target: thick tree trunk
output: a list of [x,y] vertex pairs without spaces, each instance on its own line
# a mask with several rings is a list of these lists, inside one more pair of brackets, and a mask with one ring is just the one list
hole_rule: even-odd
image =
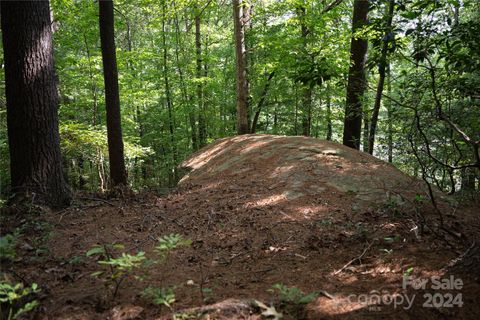
[[386,31],[384,36],[379,64],[379,79],[376,92],[376,96],[373,110],[372,115],[370,128],[368,140],[368,153],[373,154],[374,147],[375,137],[382,97],[386,74],[387,59],[388,47],[389,42],[388,41],[389,37],[391,37],[391,30],[395,1],[393,0],[389,0],[389,3],[387,11]]
[[368,44],[367,40],[362,38],[355,38],[355,33],[367,23],[367,19],[369,7],[369,0],[355,0],[354,4],[352,26],[352,36],[350,52],[351,60],[349,71],[347,91],[343,138],[343,144],[352,148],[359,149],[360,145],[362,118],[362,100],[366,85],[365,72],[365,66]]
[[237,134],[245,134],[249,133],[248,114],[248,86],[246,72],[246,58],[245,37],[244,18],[243,10],[245,9],[243,4],[240,4],[239,0],[233,0],[234,34],[236,58],[236,84],[237,102],[236,100],[237,119],[236,124]]
[[113,1],[109,0],[99,0],[99,18],[102,58],[103,63],[105,91],[107,133],[108,139],[110,174],[111,181],[114,186],[127,184],[127,179],[124,158],[124,148],[122,135],[119,92],[115,45],[114,36],[114,24]]
[[5,76],[7,111],[7,122],[10,160],[12,192],[20,199],[26,196],[35,202],[40,202],[55,207],[68,206],[70,199],[70,194],[63,175],[59,141],[58,117],[57,110],[59,104],[53,54],[50,9],[48,1],[1,1],[1,23],[3,38],[3,47],[5,63]]

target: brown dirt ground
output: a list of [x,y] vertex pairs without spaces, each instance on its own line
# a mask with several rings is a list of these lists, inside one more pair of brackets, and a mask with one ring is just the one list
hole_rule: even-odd
[[[464,273],[455,275],[465,282],[461,291],[464,307],[444,308],[422,308],[424,290],[402,290],[402,274],[413,267],[412,276],[426,278],[435,275],[447,277],[445,267],[474,241],[479,241],[480,220],[474,206],[460,207],[438,193],[439,205],[444,215],[445,231],[439,230],[437,215],[428,201],[414,202],[416,194],[425,195],[421,183],[403,174],[391,165],[368,155],[333,143],[310,138],[247,135],[219,140],[194,155],[183,164],[191,170],[175,190],[164,196],[147,193],[125,196],[118,199],[106,199],[99,195],[78,195],[75,204],[66,210],[33,216],[35,223],[23,218],[27,214],[14,208],[3,211],[2,235],[22,225],[24,230],[17,247],[18,257],[14,262],[3,261],[2,270],[12,280],[40,284],[41,290],[37,298],[41,305],[32,317],[38,319],[135,319],[171,319],[175,313],[188,311],[192,319],[263,319],[258,309],[248,304],[253,298],[272,305],[288,319],[365,319],[376,318],[409,319],[480,319],[480,275]],[[144,251],[152,257],[157,237],[177,232],[192,241],[192,246],[175,250],[166,262],[149,268],[149,277],[142,282],[129,277],[123,284],[115,301],[110,300],[111,293],[101,281],[89,275],[100,268],[94,258],[85,258],[86,251],[96,244],[124,243],[128,252]],[[304,292],[324,292],[302,310],[295,312],[292,305],[281,305],[276,294],[266,291],[278,283],[298,287]],[[367,294],[373,290],[391,294],[417,294],[411,309],[389,305],[370,305],[347,296]],[[149,303],[138,294],[149,285],[162,287],[175,286],[176,300],[172,310]],[[412,231],[415,226],[424,227],[423,235]],[[202,293],[201,288],[209,288],[210,292]],[[355,257],[360,257],[344,268]]]

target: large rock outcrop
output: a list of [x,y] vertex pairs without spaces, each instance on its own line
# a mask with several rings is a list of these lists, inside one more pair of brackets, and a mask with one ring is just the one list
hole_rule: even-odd
[[350,204],[354,209],[372,205],[391,204],[402,205],[415,197],[415,193],[423,193],[422,182],[406,175],[392,165],[367,154],[336,143],[306,137],[262,135],[253,134],[220,139],[200,150],[182,164],[189,172],[180,182],[180,187],[193,186],[215,186],[219,191],[223,188],[248,188],[241,191],[247,194],[250,186],[254,200],[246,204],[262,206],[282,202],[304,202],[310,199],[324,199],[332,201],[340,201],[344,204]]

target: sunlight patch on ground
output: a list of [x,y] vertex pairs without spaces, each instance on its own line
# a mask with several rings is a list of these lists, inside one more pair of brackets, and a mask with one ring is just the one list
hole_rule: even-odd
[[278,204],[280,202],[286,200],[285,196],[282,194],[273,194],[275,195],[265,197],[260,199],[248,202],[242,207],[245,208],[253,208],[264,207]]
[[309,220],[313,218],[318,218],[319,213],[325,213],[327,209],[325,206],[319,205],[307,205],[305,206],[298,206],[295,211],[299,214],[299,216],[304,218],[305,220]]
[[279,176],[281,177],[286,175],[294,169],[296,167],[293,165],[289,165],[287,166],[282,166],[276,167],[274,171],[270,174],[269,178],[273,179]]
[[249,152],[253,150],[254,149],[262,147],[266,145],[270,144],[270,141],[260,141],[256,142],[250,143],[246,147],[242,148],[241,153]]
[[223,150],[225,149],[225,145],[228,144],[228,141],[224,141],[219,143],[215,146],[203,151],[202,153],[197,155],[197,156],[190,158],[190,160],[183,163],[182,166],[191,168],[196,170],[200,168],[210,161],[219,153]]

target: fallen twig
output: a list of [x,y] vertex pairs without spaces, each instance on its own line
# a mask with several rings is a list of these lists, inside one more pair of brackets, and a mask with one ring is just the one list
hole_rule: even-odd
[[106,200],[100,198],[86,197],[76,197],[79,199],[86,200],[97,201],[102,202],[109,205],[110,206],[114,207],[116,206],[112,203]]
[[358,256],[351,260],[340,269],[334,272],[333,275],[337,275],[338,274],[344,270],[353,263],[358,260],[358,261],[362,261],[361,260],[366,253],[373,244],[374,242],[373,240],[364,250],[361,255]]

